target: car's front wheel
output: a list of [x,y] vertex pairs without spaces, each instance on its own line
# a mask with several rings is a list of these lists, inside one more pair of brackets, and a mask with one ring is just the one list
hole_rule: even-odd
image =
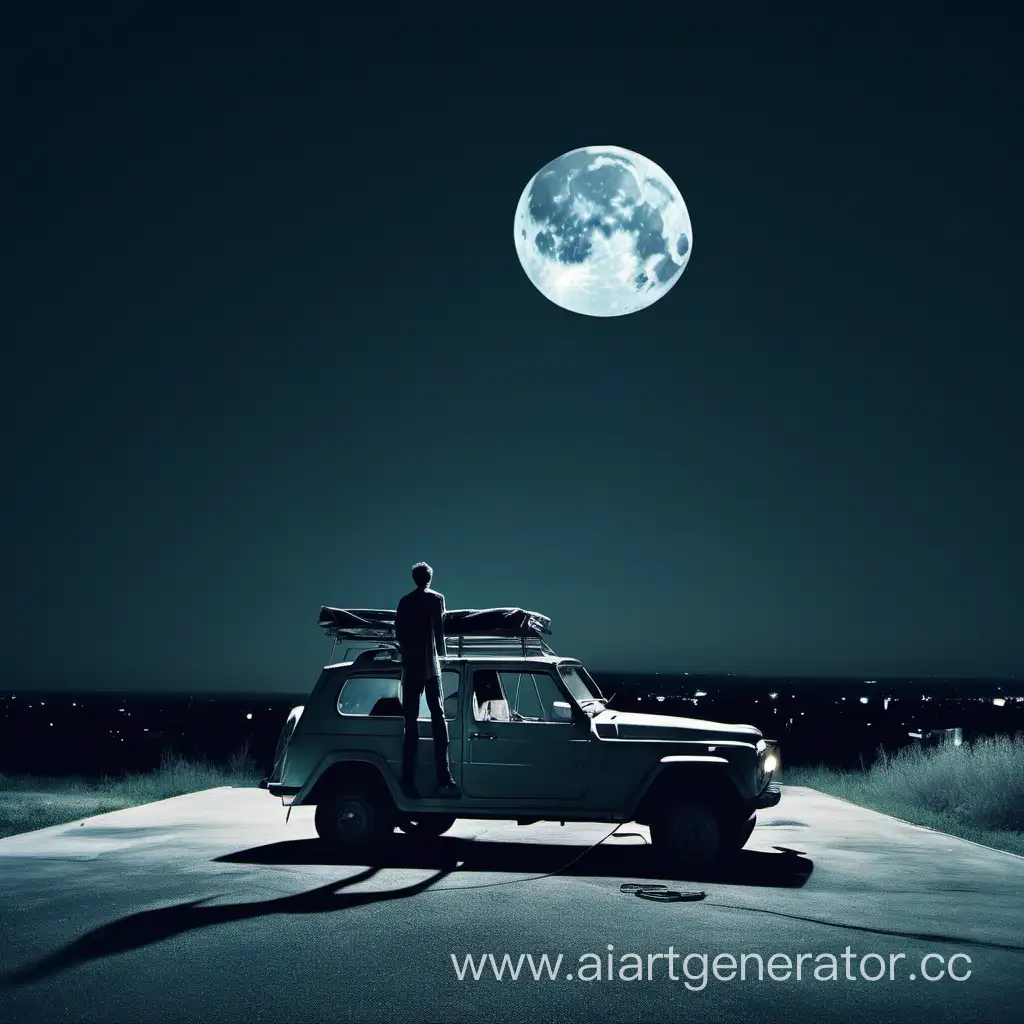
[[726,836],[720,816],[715,809],[703,802],[680,797],[665,802],[652,817],[650,824],[651,839],[655,850],[668,867],[701,868],[708,866],[723,852]]
[[424,813],[415,818],[400,818],[397,823],[397,827],[408,836],[420,838],[436,838],[449,830],[455,822],[455,816],[435,813]]
[[733,820],[725,830],[723,847],[725,852],[738,853],[744,846],[750,837],[756,824],[756,815],[751,815]]
[[393,810],[377,795],[368,788],[354,787],[340,788],[329,794],[316,805],[314,823],[318,836],[340,852],[364,853],[374,850],[393,832],[394,822]]

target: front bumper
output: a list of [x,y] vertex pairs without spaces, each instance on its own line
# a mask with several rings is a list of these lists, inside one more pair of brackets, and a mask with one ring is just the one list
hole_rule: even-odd
[[775,783],[771,783],[754,799],[752,806],[756,809],[762,809],[775,806],[779,803],[781,796],[781,790],[779,785]]

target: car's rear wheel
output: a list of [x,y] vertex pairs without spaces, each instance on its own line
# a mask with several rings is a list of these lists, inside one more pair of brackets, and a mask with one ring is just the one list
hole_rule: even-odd
[[667,867],[702,868],[711,864],[723,851],[725,844],[725,830],[720,816],[714,808],[700,801],[679,797],[665,801],[653,816],[650,825],[652,845]]
[[361,786],[338,787],[319,801],[316,807],[314,822],[318,837],[340,852],[365,853],[379,847],[394,830],[394,811],[383,799],[370,788]]
[[420,838],[436,838],[449,830],[456,820],[455,816],[435,813],[425,813],[413,818],[400,818],[397,823],[397,827],[408,836]]

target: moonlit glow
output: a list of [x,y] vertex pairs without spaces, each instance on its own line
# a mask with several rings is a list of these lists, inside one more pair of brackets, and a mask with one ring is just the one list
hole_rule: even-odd
[[613,145],[574,149],[546,165],[528,183],[521,196],[515,215],[515,242],[521,264],[529,279],[547,298],[566,309],[591,316],[618,316],[641,309],[660,299],[679,279],[692,251],[692,231],[688,212],[679,190],[663,169],[640,154]]

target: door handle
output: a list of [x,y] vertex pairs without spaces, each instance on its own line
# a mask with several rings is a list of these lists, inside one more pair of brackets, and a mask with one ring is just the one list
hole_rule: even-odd
[[470,739],[491,739],[489,740],[497,739],[497,736],[494,734],[479,732],[470,732]]

